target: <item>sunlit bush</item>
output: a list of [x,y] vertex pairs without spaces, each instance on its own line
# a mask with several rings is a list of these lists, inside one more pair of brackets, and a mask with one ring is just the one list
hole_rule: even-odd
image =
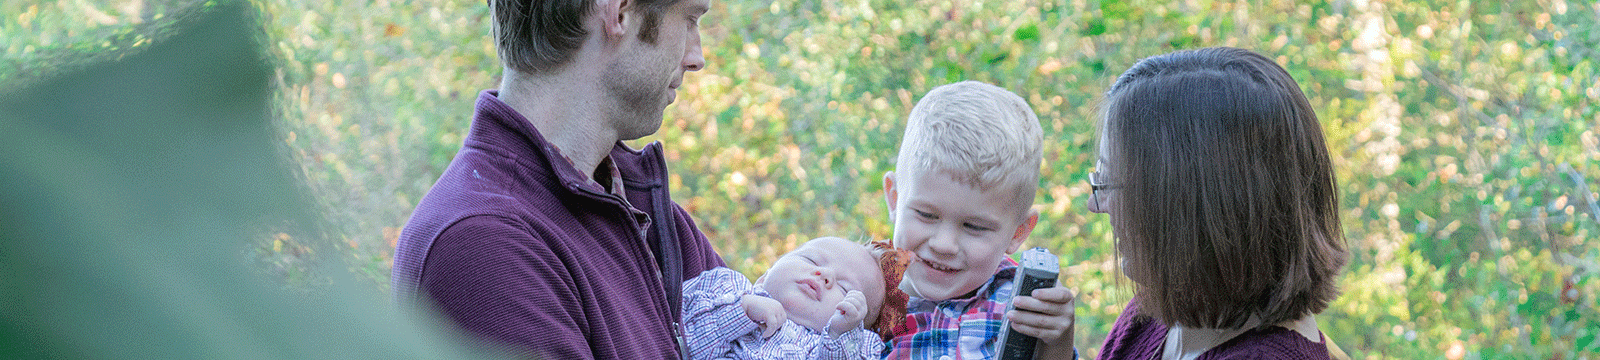
[[[1144,56],[1204,46],[1243,46],[1275,58],[1300,82],[1325,125],[1337,168],[1346,235],[1355,257],[1341,283],[1345,293],[1318,320],[1328,336],[1357,358],[1578,358],[1599,356],[1600,252],[1596,179],[1600,179],[1600,77],[1596,68],[1600,4],[1546,0],[1510,2],[1418,1],[1249,2],[852,0],[811,2],[714,2],[704,28],[707,70],[689,75],[659,134],[638,142],[663,141],[672,167],[672,190],[732,267],[752,277],[806,238],[825,235],[877,240],[890,235],[880,177],[891,169],[905,114],[933,86],[968,79],[996,83],[1025,97],[1040,116],[1048,139],[1037,205],[1042,219],[1030,242],[1062,255],[1067,284],[1080,292],[1078,347],[1091,357],[1129,296],[1129,283],[1115,270],[1108,222],[1080,206],[1090,191],[1083,179],[1093,166],[1093,106],[1112,78]],[[499,75],[483,1],[258,2],[279,66],[278,102],[286,148],[325,207],[325,225],[275,224],[248,251],[292,288],[315,292],[317,275],[305,272],[319,256],[345,257],[384,291],[397,230],[461,145],[477,91],[497,86]],[[0,6],[0,47],[7,49],[0,80],[30,79],[83,56],[104,60],[159,39],[160,17],[192,3],[131,0],[97,4],[78,2],[8,2]]]

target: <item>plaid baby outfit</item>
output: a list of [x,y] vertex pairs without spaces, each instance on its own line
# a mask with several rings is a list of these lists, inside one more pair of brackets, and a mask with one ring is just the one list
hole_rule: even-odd
[[739,301],[746,294],[766,296],[765,292],[755,287],[744,275],[725,267],[718,267],[704,272],[684,283],[684,323],[692,359],[876,359],[882,353],[883,343],[879,335],[861,327],[850,330],[835,338],[829,338],[825,333],[813,330],[787,320],[771,338],[762,338],[759,326],[747,317]]

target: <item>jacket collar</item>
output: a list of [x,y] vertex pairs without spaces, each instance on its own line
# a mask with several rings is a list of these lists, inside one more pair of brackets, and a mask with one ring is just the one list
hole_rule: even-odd
[[[558,148],[544,138],[529,120],[498,98],[498,90],[491,89],[482,91],[476,101],[473,121],[465,142],[467,146],[480,145],[488,151],[512,158],[521,165],[533,168],[538,172],[551,172],[558,181],[560,186],[570,191],[583,187],[603,193],[607,192],[591,182],[589,175],[577,170]],[[658,186],[665,186],[666,170],[660,142],[653,142],[636,151],[620,141],[614,145],[609,154],[628,186],[651,188]]]

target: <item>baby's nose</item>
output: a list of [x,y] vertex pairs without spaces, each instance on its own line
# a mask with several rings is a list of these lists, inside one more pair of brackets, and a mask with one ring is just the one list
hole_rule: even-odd
[[814,275],[819,277],[823,282],[824,287],[831,287],[833,284],[832,278],[834,277],[832,271],[824,269],[820,269],[815,271],[814,270]]

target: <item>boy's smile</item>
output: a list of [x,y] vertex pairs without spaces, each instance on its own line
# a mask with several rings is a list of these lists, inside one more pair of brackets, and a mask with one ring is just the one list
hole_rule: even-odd
[[898,183],[893,172],[885,175],[885,189],[895,231],[894,242],[896,247],[912,251],[917,257],[907,268],[900,289],[911,295],[933,301],[947,300],[973,291],[989,280],[1005,257],[1018,249],[1036,222],[1036,214],[1030,214],[1014,189],[1005,187],[983,190],[957,182],[953,177],[941,171],[911,173]]

